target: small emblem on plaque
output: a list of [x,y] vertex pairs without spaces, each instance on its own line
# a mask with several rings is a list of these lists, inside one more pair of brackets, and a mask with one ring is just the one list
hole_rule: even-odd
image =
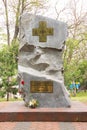
[[33,93],[52,93],[53,91],[53,82],[51,81],[30,81],[30,92]]

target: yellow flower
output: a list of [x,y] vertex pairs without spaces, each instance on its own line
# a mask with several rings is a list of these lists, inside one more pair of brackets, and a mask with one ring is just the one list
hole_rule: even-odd
[[38,101],[36,99],[32,99],[29,103],[29,106],[32,107],[37,107],[38,105]]

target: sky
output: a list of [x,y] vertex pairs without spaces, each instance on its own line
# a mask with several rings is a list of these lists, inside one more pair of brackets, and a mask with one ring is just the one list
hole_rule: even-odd
[[[64,7],[68,7],[69,5],[68,6],[69,1],[72,5],[72,1],[75,1],[73,0],[48,0],[48,6],[49,4],[47,11],[46,9],[46,13],[44,15],[51,18],[56,19],[57,15],[55,11],[55,4],[56,6],[58,11],[59,11]],[[1,27],[3,23],[4,25],[5,18],[4,13],[4,9],[3,5],[2,0],[0,0],[0,25]],[[83,6],[84,10],[86,10],[87,12],[87,4],[84,3],[87,3],[87,0],[74,0],[77,1],[81,1],[77,3],[79,4],[77,5],[78,7],[78,12],[80,8],[79,8],[83,2]],[[64,19],[65,16],[63,15],[61,19]],[[9,17],[12,17],[12,14],[10,13]]]
[[[65,6],[67,6],[67,3],[74,1],[72,0],[48,0],[49,7],[48,8],[46,12],[46,14],[47,16],[55,18],[56,17],[55,6],[56,5],[58,10],[59,10]],[[86,8],[87,10],[87,3],[86,5],[87,1],[87,0],[74,0],[77,1],[81,1],[79,2],[78,3],[78,8],[79,10],[79,5],[83,3],[84,8]],[[2,0],[0,0],[0,15],[2,11],[2,15],[3,13],[3,9],[4,11]],[[1,16],[0,17],[3,19],[2,17],[4,16]],[[8,1],[10,0],[6,0]]]
[[[44,16],[50,17],[51,18],[56,19],[56,13],[54,8],[57,1],[59,4],[58,3],[58,8],[62,8],[69,0],[47,0],[49,1],[48,4],[49,5],[48,8],[44,14]],[[2,0],[0,0],[0,28],[4,27],[3,28],[5,32],[5,19],[4,8]],[[9,15],[10,20],[11,19],[13,14],[11,12]],[[14,22],[10,22],[11,26],[13,23]],[[8,1],[10,0],[6,0]],[[59,1],[60,2],[58,2],[58,1]]]
[[[49,5],[46,11],[43,15],[51,18],[56,19],[57,17],[57,15],[55,9],[55,5],[56,5],[58,13],[62,8],[66,7],[67,8],[70,6],[69,3],[72,5],[72,1],[75,1],[73,0],[47,0],[49,1],[48,4]],[[0,28],[4,28],[3,29],[6,33],[5,24],[5,20],[4,9],[3,5],[2,0],[0,0]],[[81,8],[80,9],[81,6],[83,2],[83,7],[82,5],[83,10],[87,12],[87,0],[75,0],[79,3],[77,4],[78,12],[80,12],[79,8],[80,10]],[[59,20],[66,22],[68,18],[70,20],[71,15],[70,17],[69,12],[69,10],[68,9],[64,12],[66,13],[61,13],[60,18],[59,16]],[[14,24],[13,20],[13,18],[11,22],[10,20],[10,25],[13,26],[13,22]],[[11,13],[10,12],[9,17],[11,19],[13,14]],[[81,2],[78,2],[79,1]]]
[[56,6],[58,10],[59,10],[65,6],[66,6],[66,4],[71,0],[49,0],[50,7],[48,12],[47,15],[51,15],[49,16],[55,19],[56,17],[55,6]]
[[[48,12],[46,12],[46,14],[47,16],[55,19],[57,18],[57,15],[55,11],[55,5],[57,7],[58,13],[61,9],[63,9],[65,6],[66,8],[70,8],[70,6],[73,6],[73,2],[74,0],[49,0],[50,8],[48,9]],[[83,10],[87,12],[87,4],[86,3],[87,3],[87,0],[75,0],[75,1],[77,1],[77,9],[78,9],[78,13],[79,13],[82,7],[82,10]],[[67,11],[65,11],[65,14],[63,13],[61,15],[63,16],[61,16],[61,18],[59,18],[59,21],[61,19],[62,20],[63,19],[63,20],[66,19],[65,17],[67,16],[64,16],[65,15],[69,13],[69,10],[67,9]],[[78,1],[79,1],[79,2]],[[63,14],[63,15],[62,15]]]

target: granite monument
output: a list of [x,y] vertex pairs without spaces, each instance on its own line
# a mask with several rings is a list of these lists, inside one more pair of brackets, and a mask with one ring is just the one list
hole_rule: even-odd
[[65,41],[67,37],[67,27],[65,23],[49,18],[38,15],[33,15],[28,13],[24,13],[20,18],[20,37],[19,56],[18,66],[19,84],[19,88],[23,96],[23,98],[25,102],[25,104],[28,104],[31,99],[37,99],[39,103],[39,107],[54,107],[52,108],[61,107],[70,107],[71,105],[68,93],[64,84],[63,67],[63,63],[62,56],[65,44]]

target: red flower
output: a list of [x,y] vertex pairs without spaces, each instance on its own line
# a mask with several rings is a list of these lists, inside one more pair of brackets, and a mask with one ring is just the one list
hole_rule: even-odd
[[22,86],[23,85],[25,84],[23,79],[21,82]]

